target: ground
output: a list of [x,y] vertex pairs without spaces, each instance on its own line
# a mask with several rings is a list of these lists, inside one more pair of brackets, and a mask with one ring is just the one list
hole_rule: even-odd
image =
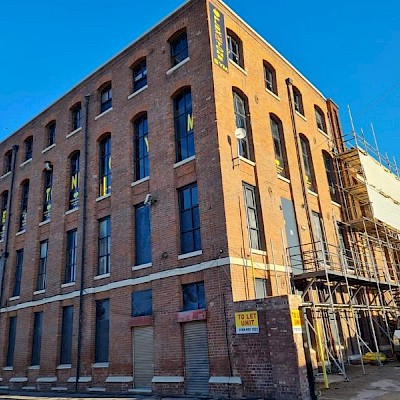
[[400,363],[396,362],[391,362],[380,367],[375,365],[365,365],[365,376],[363,373],[361,365],[351,365],[347,370],[349,382],[344,381],[343,377],[339,375],[328,375],[330,383],[329,390],[323,389],[323,384],[318,382],[317,389],[321,393],[319,400],[400,400]]

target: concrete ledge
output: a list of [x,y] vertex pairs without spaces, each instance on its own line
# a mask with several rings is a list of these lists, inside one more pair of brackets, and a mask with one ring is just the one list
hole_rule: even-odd
[[86,391],[91,392],[105,392],[106,390],[106,388],[102,387],[90,387],[86,388]]
[[242,382],[240,377],[219,376],[218,376],[214,376],[216,377],[210,377],[209,382],[211,384],[241,384]]
[[43,382],[41,383],[45,382],[50,383],[55,382],[57,381],[57,377],[53,376],[55,377],[40,377],[36,379],[36,382]]
[[56,391],[66,391],[69,389],[66,387],[52,387],[51,390]]
[[178,376],[154,376],[151,382],[154,383],[179,383],[184,382],[184,377]]
[[24,386],[23,385],[22,390],[32,391],[35,391],[36,390],[36,386]]
[[152,393],[152,390],[150,389],[138,389],[132,388],[134,389],[128,389],[128,392],[132,393],[136,393],[138,394],[142,393],[143,394],[148,394]]
[[9,382],[12,383],[16,383],[27,382],[28,380],[28,378],[26,377],[13,377],[11,378],[10,378]]
[[106,383],[128,383],[133,381],[133,377],[131,376],[108,376],[106,379]]
[[[81,383],[87,383],[92,381],[92,377],[90,376],[81,376],[78,382]],[[76,377],[70,377],[67,382],[70,383],[75,383],[77,379]]]
[[9,386],[5,385],[1,386],[0,384],[0,390],[9,390]]

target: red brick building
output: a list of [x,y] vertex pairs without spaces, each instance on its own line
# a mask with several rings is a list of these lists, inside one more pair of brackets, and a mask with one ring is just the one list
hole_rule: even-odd
[[[297,259],[300,247],[308,243],[316,255],[328,252],[314,243],[337,243],[336,222],[342,219],[333,166],[333,148],[343,149],[337,108],[285,59],[219,0],[191,0],[99,69],[0,144],[0,154],[4,154],[4,170],[0,182],[2,202],[2,285],[0,327],[5,333],[0,341],[1,376],[3,388],[26,389],[153,392],[170,394],[253,395],[288,399],[308,398],[301,333],[293,333],[289,310],[301,307],[299,298],[278,297],[248,303],[255,299],[291,294],[295,275],[301,275],[299,288],[309,290],[303,259]],[[234,312],[253,309],[259,310],[260,335],[235,335]],[[281,331],[280,343],[273,334]],[[281,369],[286,362],[291,368]]]

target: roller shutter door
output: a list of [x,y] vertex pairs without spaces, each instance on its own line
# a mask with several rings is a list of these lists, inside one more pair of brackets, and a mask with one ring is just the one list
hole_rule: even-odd
[[206,323],[202,321],[197,322],[184,323],[184,342],[185,364],[185,392],[189,395],[208,395],[209,391],[208,385],[209,377],[208,339],[207,338]]
[[133,329],[134,357],[134,387],[142,389],[151,389],[151,381],[154,375],[154,361],[153,338],[153,327],[149,326],[144,327],[136,327]]

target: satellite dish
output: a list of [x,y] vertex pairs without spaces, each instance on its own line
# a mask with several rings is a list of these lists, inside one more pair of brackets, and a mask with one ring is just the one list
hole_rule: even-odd
[[234,133],[235,137],[238,139],[242,139],[246,138],[247,134],[246,130],[243,128],[237,128]]

